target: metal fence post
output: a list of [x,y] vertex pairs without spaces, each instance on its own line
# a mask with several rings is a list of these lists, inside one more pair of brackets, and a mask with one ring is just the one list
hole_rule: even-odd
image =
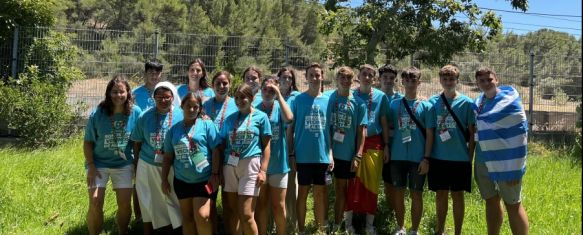
[[155,37],[154,41],[155,39],[154,48],[154,58],[157,58],[158,54],[159,40],[159,31],[160,30],[156,29],[155,33]]
[[284,50],[284,67],[290,66],[289,65],[289,37],[286,37],[285,39],[284,48],[285,52]]
[[11,74],[12,78],[16,79],[17,78],[18,58],[18,51],[19,31],[19,27],[17,24],[14,29],[13,39],[12,48],[11,70]]
[[534,79],[534,53],[532,49],[530,52],[530,69],[529,73],[530,77],[529,84],[529,108],[528,127],[529,135],[532,135],[532,128],[534,121],[533,121],[534,91],[534,84],[535,86]]

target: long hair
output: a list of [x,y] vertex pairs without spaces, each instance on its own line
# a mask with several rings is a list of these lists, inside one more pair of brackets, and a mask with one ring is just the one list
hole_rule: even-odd
[[288,94],[286,94],[286,96],[290,95],[292,91],[298,91],[298,89],[296,83],[296,76],[294,70],[290,68],[283,68],[279,70],[277,74],[277,76],[279,79],[284,72],[290,72],[291,76],[291,85],[289,91],[288,89]]
[[204,111],[202,102],[202,98],[193,92],[188,92],[183,98],[181,101],[180,106],[182,108],[188,100],[193,99],[198,103],[199,107],[199,111],[196,118],[202,118],[205,113]]
[[250,71],[253,71],[257,73],[258,75],[258,79],[261,79],[262,78],[262,74],[261,70],[257,67],[253,66],[251,66],[247,68],[243,71],[242,78],[243,76],[243,82],[245,82],[245,74]]
[[[205,67],[205,65],[201,58],[197,58],[195,59],[189,63],[188,68],[189,69],[191,65],[198,64],[201,66],[203,74],[203,77],[200,78],[199,83],[199,87],[202,87],[200,88],[205,89],[209,87],[208,80],[207,71]],[[188,77],[187,79],[187,85],[188,83]]]
[[108,82],[105,93],[105,100],[101,101],[98,106],[109,116],[113,115],[114,106],[111,95],[112,90],[115,85],[120,83],[124,85],[126,90],[127,98],[124,104],[124,109],[123,111],[124,115],[129,116],[131,112],[134,101],[130,85],[126,76],[121,74],[117,74]]

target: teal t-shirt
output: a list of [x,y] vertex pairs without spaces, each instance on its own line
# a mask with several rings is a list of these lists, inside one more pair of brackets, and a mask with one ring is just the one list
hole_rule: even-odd
[[[215,94],[213,90],[211,88],[207,87],[207,88],[202,90],[202,91],[197,92],[197,95],[201,96],[202,94],[201,100],[202,98],[203,103],[215,96]],[[183,99],[186,95],[188,92],[188,85],[186,84],[181,84],[183,85],[178,86],[177,91],[180,98],[181,99]]]
[[256,108],[262,111],[268,115],[271,128],[272,135],[270,147],[271,147],[271,152],[270,159],[267,171],[267,174],[280,174],[289,172],[290,168],[288,163],[287,148],[285,126],[285,122],[282,117],[281,112],[282,112],[278,102],[274,102],[272,108],[268,108],[261,104],[257,104]]
[[260,89],[254,96],[254,98],[252,102],[252,106],[255,107],[259,104],[262,103],[263,99],[262,101],[262,93]]
[[367,108],[367,120],[368,118],[367,137],[372,136],[382,134],[381,116],[385,116],[388,111],[389,105],[388,100],[385,94],[380,90],[375,88],[371,88],[372,94],[372,99],[370,99],[370,93],[361,93],[359,89],[353,90],[353,95],[358,97],[362,99],[365,103]]
[[[434,139],[432,151],[432,157],[442,160],[453,161],[469,161],[468,147],[464,138],[463,131],[459,129],[456,123],[439,95],[435,95],[428,101],[432,104],[431,111],[431,121],[428,126],[430,128],[435,128],[434,135]],[[470,98],[462,94],[458,94],[453,100],[448,98],[448,102],[465,129],[467,131],[469,126],[475,124],[475,116],[472,108],[473,102]],[[443,142],[440,136],[444,131],[447,131],[451,138]]]
[[[203,104],[203,108],[206,115],[208,115],[215,124],[220,131],[224,122],[228,116],[238,111],[238,109],[233,98],[231,97],[226,98],[226,100],[222,102],[218,102],[215,97],[213,97]],[[226,101],[226,106],[224,105]]]
[[173,107],[171,112],[164,114],[159,114],[156,108],[154,107],[142,113],[135,128],[132,133],[130,139],[136,142],[141,142],[140,158],[151,165],[158,166],[162,165],[161,161],[155,162],[155,152],[159,149],[163,154],[163,145],[166,134],[170,127],[183,119],[183,111],[179,108]]
[[132,91],[135,103],[142,111],[143,112],[149,109],[150,108],[155,106],[155,101],[153,98],[153,93],[152,95],[153,90],[151,91],[147,89],[143,84]]
[[297,95],[301,94],[300,92],[296,91],[291,91],[289,96],[284,97],[285,101],[289,104],[287,105],[290,105],[290,101],[296,97]]
[[[224,155],[225,159],[223,164],[227,164],[229,155],[233,152],[239,154],[239,158],[243,159],[262,155],[261,140],[261,136],[271,136],[272,134],[271,127],[267,115],[261,111],[255,109],[252,113],[243,115],[238,111],[228,116],[225,121],[223,128],[220,131],[220,136],[226,144]],[[233,133],[236,127],[236,134]]]
[[[424,128],[428,128],[431,118],[430,112],[431,104],[426,101],[422,101],[418,99],[412,100],[408,100],[404,97],[392,101],[390,105],[390,117],[389,121],[395,126],[393,140],[391,144],[391,160],[409,161],[419,163],[423,158],[425,147],[425,139],[420,129],[410,117],[402,101],[404,99],[406,100],[415,116]],[[410,141],[403,141],[409,138],[406,137],[410,136]]]
[[[173,165],[175,178],[188,183],[198,183],[208,181],[210,177],[212,168],[212,151],[221,141],[216,127],[212,121],[199,118],[194,125],[187,129],[184,124],[184,121],[181,121],[172,126],[166,135],[164,142],[164,152],[169,153],[174,153],[174,160]],[[198,151],[206,157],[207,165],[201,169],[197,171],[197,162],[193,162],[190,157]],[[190,135],[193,141],[193,145],[190,144],[189,137]]]
[[[403,97],[404,96],[400,93],[396,92],[394,94],[390,96],[385,94],[386,98],[387,96],[388,104],[391,104],[392,101]],[[394,127],[389,121],[389,142],[392,143],[392,141],[394,134]],[[390,118],[390,108],[388,108],[385,114],[388,121]]]
[[[97,107],[90,116],[85,131],[84,140],[89,141],[94,143],[93,152],[93,159],[96,168],[120,168],[132,164],[133,159],[132,150],[132,144],[129,144],[129,138],[132,131],[136,125],[141,112],[140,108],[134,105],[129,116],[121,113],[108,116],[103,108]],[[123,155],[118,153],[123,151]],[[123,157],[127,158],[124,161]]]
[[323,94],[317,97],[313,97],[306,92],[296,96],[290,107],[294,117],[294,149],[297,163],[324,163],[329,164],[330,139],[329,116],[327,118],[329,97]]
[[[345,97],[339,96],[337,91],[333,91],[330,95],[328,112],[330,113],[326,116],[330,116],[330,129],[332,137],[331,144],[332,144],[333,158],[346,161],[351,161],[356,154],[357,132],[359,126],[366,126],[368,121],[366,117],[367,111],[365,103],[359,98],[352,95]],[[335,135],[338,139],[334,138]]]

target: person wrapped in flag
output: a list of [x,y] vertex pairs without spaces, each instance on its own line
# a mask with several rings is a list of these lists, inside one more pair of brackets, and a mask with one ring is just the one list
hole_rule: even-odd
[[[366,64],[361,66],[357,77],[360,84],[358,89],[353,90],[353,95],[361,99],[365,102],[367,109],[366,120],[367,118],[367,132],[365,140],[363,158],[360,166],[356,172],[356,178],[348,186],[347,211],[351,210],[355,213],[362,213],[366,214],[366,227],[365,232],[368,234],[376,234],[376,230],[373,224],[377,208],[377,201],[382,173],[383,165],[389,158],[389,128],[386,114],[388,111],[388,99],[381,90],[372,87],[374,81],[377,77],[377,73],[376,68],[371,65]],[[351,218],[349,216],[345,219],[349,228]]]
[[499,81],[497,75],[491,68],[483,67],[475,72],[476,83],[483,93],[475,100],[475,111],[477,132],[474,136],[476,143],[474,170],[476,182],[482,197],[486,202],[486,219],[489,234],[499,234],[503,219],[503,211],[501,207],[500,200],[504,201],[511,228],[513,234],[528,234],[529,223],[526,212],[521,203],[522,178],[526,169],[527,143],[527,133],[528,129],[526,116],[518,91],[510,86],[497,86]]

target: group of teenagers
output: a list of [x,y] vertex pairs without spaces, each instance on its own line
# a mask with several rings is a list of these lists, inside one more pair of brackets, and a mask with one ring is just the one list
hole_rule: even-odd
[[[188,65],[188,82],[177,87],[162,79],[163,64],[155,59],[145,62],[144,84],[132,90],[125,75],[117,75],[107,83],[105,98],[91,114],[85,130],[84,151],[89,199],[88,226],[90,234],[100,234],[103,224],[103,208],[106,186],[110,178],[116,195],[118,208],[116,218],[119,234],[126,234],[132,213],[131,202],[133,197],[135,215],[144,223],[144,234],[216,234],[220,231],[230,234],[267,234],[273,227],[276,234],[306,234],[307,197],[312,189],[315,222],[319,232],[356,234],[352,215],[361,213],[366,219],[364,230],[366,234],[377,234],[374,224],[379,191],[383,180],[386,200],[397,225],[392,234],[417,234],[423,213],[423,195],[426,179],[430,190],[435,192],[436,215],[435,234],[444,234],[450,194],[452,199],[455,234],[461,234],[464,215],[464,194],[471,191],[472,171],[485,205],[488,234],[499,234],[504,215],[500,201],[504,202],[513,234],[528,234],[528,219],[521,201],[522,177],[525,171],[526,157],[527,122],[518,92],[510,86],[498,86],[498,77],[492,69],[483,67],[475,71],[475,81],[482,92],[475,101],[455,89],[459,82],[460,70],[452,64],[440,68],[438,79],[444,91],[429,98],[420,96],[421,71],[413,66],[399,72],[392,64],[378,68],[365,64],[356,71],[346,66],[337,69],[335,76],[336,89],[324,91],[325,68],[315,62],[305,69],[306,92],[299,92],[295,83],[300,81],[293,69],[283,68],[275,75],[264,76],[259,68],[249,67],[243,73],[244,84],[232,88],[233,77],[228,71],[219,71],[210,78],[202,60],[196,58]],[[328,186],[334,184],[334,219],[330,224],[327,219],[328,201]],[[407,232],[405,225],[405,198],[407,189],[411,198],[411,224]],[[216,198],[221,191],[224,227],[218,227]],[[405,93],[396,92],[399,76]],[[233,98],[229,96],[231,89],[236,89]]]

